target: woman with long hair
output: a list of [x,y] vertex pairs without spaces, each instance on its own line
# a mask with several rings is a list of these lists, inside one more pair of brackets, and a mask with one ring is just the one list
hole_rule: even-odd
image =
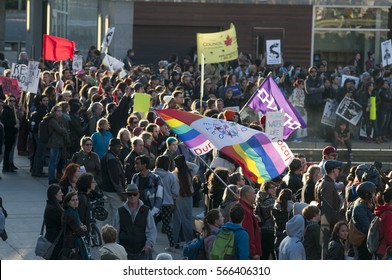
[[76,187],[76,183],[80,175],[80,167],[79,165],[74,163],[69,163],[66,168],[63,175],[60,180],[59,184],[64,195],[64,197],[67,193],[77,191]]
[[328,246],[327,256],[326,259],[331,260],[344,260],[345,258],[346,253],[346,249],[348,245],[347,242],[348,234],[349,230],[348,229],[348,225],[346,221],[338,221],[334,226]]
[[79,201],[78,212],[81,222],[86,225],[88,230],[90,227],[90,201],[91,193],[96,190],[95,189],[97,184],[92,173],[85,173],[81,175],[80,176],[76,182],[76,186],[78,191],[78,197]]
[[274,222],[274,234],[275,240],[274,244],[275,250],[275,255],[279,257],[279,246],[282,241],[286,236],[285,230],[287,221],[292,217],[293,203],[294,205],[293,198],[293,194],[290,189],[284,188],[280,192],[276,201],[272,209],[271,210],[271,214],[273,218]]
[[199,166],[193,163],[186,161],[184,155],[178,155],[174,160],[175,165],[175,169],[173,173],[178,180],[180,188],[179,191],[179,195],[176,199],[175,204],[175,210],[173,220],[173,235],[174,243],[176,244],[175,248],[179,248],[179,243],[182,238],[180,238],[180,232],[182,228],[183,238],[186,242],[193,240],[193,223],[192,208],[193,202],[192,198],[194,191],[192,183],[192,178],[197,173]]
[[318,165],[314,164],[310,166],[309,167],[306,172],[303,176],[303,186],[301,194],[301,202],[305,202],[309,204],[310,202],[315,200],[314,191],[316,182],[320,179],[322,178],[321,168]]
[[229,221],[230,219],[230,211],[233,206],[238,202],[239,198],[239,188],[238,186],[234,184],[230,184],[225,189],[223,194],[222,201],[219,207],[219,209],[221,212],[225,223]]
[[216,236],[220,228],[223,224],[224,223],[224,219],[221,213],[218,209],[211,209],[211,210],[207,212],[206,216],[204,217],[203,224],[202,234],[204,238],[204,246],[206,257],[206,259],[210,259],[210,255],[213,245]]
[[[46,230],[45,237],[50,242],[54,243],[58,235],[61,233],[62,224],[61,220],[63,212],[63,209],[60,203],[62,202],[63,198],[63,194],[59,185],[53,184],[48,187],[47,192],[47,198],[46,205],[44,213],[44,221]],[[56,260],[60,259],[59,256],[62,247],[63,241],[63,236],[60,236],[57,244],[56,244],[50,259]]]
[[62,251],[61,256],[62,259],[74,259],[85,260],[89,259],[87,250],[84,241],[82,237],[87,234],[87,226],[81,223],[79,216],[78,211],[79,202],[77,192],[70,192],[64,197],[63,206],[64,210],[62,219],[62,223],[64,232],[64,242]]

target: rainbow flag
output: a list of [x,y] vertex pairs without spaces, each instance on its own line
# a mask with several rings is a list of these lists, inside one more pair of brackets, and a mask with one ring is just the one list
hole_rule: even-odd
[[240,125],[236,123],[202,116],[189,112],[174,110],[155,110],[167,124],[188,147],[197,155],[203,154],[215,147],[241,166],[245,175],[253,181],[260,184],[276,177],[280,175],[292,161],[294,157],[290,149],[286,143],[276,137],[270,136],[262,132]]

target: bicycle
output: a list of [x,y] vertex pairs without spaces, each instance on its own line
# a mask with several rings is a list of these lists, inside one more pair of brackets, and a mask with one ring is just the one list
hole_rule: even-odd
[[97,220],[99,221],[103,221],[107,219],[108,215],[107,211],[104,207],[105,198],[98,198],[90,201],[90,225],[88,235],[86,239],[87,246],[90,247],[98,247],[102,246],[102,239],[99,228],[98,228],[96,224]]

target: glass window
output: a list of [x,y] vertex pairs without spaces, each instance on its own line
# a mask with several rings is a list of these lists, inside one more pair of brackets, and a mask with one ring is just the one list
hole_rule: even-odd
[[388,28],[388,8],[379,8],[357,7],[315,7],[315,28],[344,28],[367,29],[383,29]]

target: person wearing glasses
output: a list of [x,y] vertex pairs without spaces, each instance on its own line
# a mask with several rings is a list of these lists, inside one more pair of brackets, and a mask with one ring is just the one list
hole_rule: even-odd
[[17,117],[16,106],[17,101],[15,96],[9,95],[5,101],[0,119],[4,127],[4,154],[3,169],[3,173],[16,173],[16,167],[12,164],[10,160],[11,156],[11,152],[16,142],[16,139],[19,127],[19,121]]
[[127,200],[117,211],[114,221],[114,226],[118,233],[118,243],[124,247],[127,253],[127,260],[152,260],[152,251],[156,241],[157,236],[157,232],[154,220],[150,210],[140,199],[140,193],[136,184],[129,184],[123,194],[127,196]]
[[320,238],[322,250],[322,259],[326,259],[328,248],[329,240],[335,224],[339,221],[339,210],[341,206],[341,200],[335,186],[336,184],[336,179],[339,175],[340,170],[342,165],[342,161],[332,160],[327,160],[324,165],[326,173],[316,184],[315,189],[315,199],[321,206]]

